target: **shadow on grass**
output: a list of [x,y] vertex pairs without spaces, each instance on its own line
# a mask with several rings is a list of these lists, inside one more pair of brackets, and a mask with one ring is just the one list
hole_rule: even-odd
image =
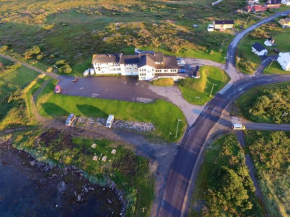
[[108,114],[98,108],[91,105],[78,105],[80,104],[76,105],[77,109],[85,116],[90,117],[107,117],[108,115]]
[[66,116],[70,114],[70,112],[65,110],[61,107],[53,103],[50,103],[46,102],[41,105],[43,109],[48,115],[53,116]]

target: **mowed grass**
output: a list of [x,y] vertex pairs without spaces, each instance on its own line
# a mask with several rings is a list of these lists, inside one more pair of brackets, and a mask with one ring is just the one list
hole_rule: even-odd
[[268,70],[268,66],[264,71],[264,74],[290,74],[290,71],[286,71],[282,69],[279,63],[275,61],[275,63],[274,61]]
[[153,84],[151,85],[160,86],[170,86],[174,85],[174,82],[172,78],[162,78],[155,80],[149,83]]
[[[149,104],[114,100],[100,99],[84,97],[71,96],[55,94],[54,91],[56,81],[50,81],[38,98],[37,106],[41,115],[48,117],[66,116],[72,113],[78,116],[107,118],[109,114],[114,114],[115,118],[118,119],[130,121],[149,122],[153,123],[156,129],[154,134],[163,138],[168,141],[176,141],[181,138],[185,130],[187,124],[184,115],[178,107],[167,102],[166,101],[158,100],[153,103],[147,103]],[[177,137],[175,136],[178,119],[182,119],[178,128]]]
[[22,66],[19,68],[14,72],[9,73],[9,74],[3,77],[3,81],[4,80],[12,84],[17,86],[22,89],[23,88],[26,86],[39,75],[39,73],[31,69],[27,68],[23,66]]
[[200,69],[200,73],[201,77],[197,79],[191,78],[187,78],[178,82],[178,85],[181,91],[184,98],[184,99],[193,104],[199,105],[203,105],[207,102],[220,90],[227,84],[230,79],[229,78],[227,74],[222,70],[216,67],[210,66],[202,66]]

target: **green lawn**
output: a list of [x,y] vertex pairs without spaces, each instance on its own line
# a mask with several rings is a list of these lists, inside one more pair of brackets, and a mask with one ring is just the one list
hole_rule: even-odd
[[288,114],[290,110],[290,82],[284,82],[282,83],[256,87],[247,92],[240,97],[236,102],[236,104],[243,117],[250,120],[255,122],[276,123],[280,124],[281,123],[290,123],[290,115]]
[[[216,67],[210,66],[202,66],[200,69],[200,73],[201,77],[198,79],[191,78],[187,78],[178,82],[178,85],[181,91],[184,98],[184,99],[193,104],[199,105],[203,105],[208,102],[211,98],[227,84],[230,79],[229,78],[227,74],[222,70]],[[211,93],[212,91],[212,95],[210,95]]]
[[268,66],[264,71],[264,73],[267,74],[290,74],[290,71],[286,71],[282,69],[279,63],[275,61],[276,62],[273,62],[268,71]]
[[277,131],[248,131],[246,134],[246,138],[247,150],[251,155],[255,166],[256,176],[259,182],[260,187],[270,216],[281,217],[288,217],[290,212],[290,175],[289,171],[290,157],[290,134],[285,132]]
[[207,149],[205,154],[204,161],[199,172],[192,201],[193,208],[188,215],[194,217],[201,216],[263,216],[263,212],[254,193],[255,188],[249,174],[248,168],[245,163],[244,151],[233,134],[229,134],[222,137],[213,142]]
[[[152,122],[156,128],[154,134],[160,136],[168,141],[176,141],[181,138],[187,125],[185,117],[179,108],[165,101],[159,100],[148,104],[132,102],[114,100],[98,99],[94,98],[60,95],[54,93],[55,82],[50,82],[43,91],[38,100],[38,107],[40,114],[47,117],[66,116],[72,112],[78,116],[97,117],[108,117],[109,114],[114,114],[116,119],[145,122]],[[175,138],[176,126],[179,118],[181,121],[177,134],[177,138]]]

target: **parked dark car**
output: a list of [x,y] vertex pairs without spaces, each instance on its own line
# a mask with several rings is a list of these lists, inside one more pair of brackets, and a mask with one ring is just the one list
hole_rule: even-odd
[[274,49],[272,50],[276,53],[279,53],[279,50],[278,49]]
[[240,27],[239,25],[240,29],[244,29],[244,26],[241,25]]
[[76,77],[73,77],[72,82],[76,82],[78,80],[78,76],[74,76]]

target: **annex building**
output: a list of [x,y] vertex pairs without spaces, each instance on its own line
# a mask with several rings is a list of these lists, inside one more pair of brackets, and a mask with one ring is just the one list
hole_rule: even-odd
[[92,62],[93,67],[96,75],[103,75],[114,74],[126,76],[138,76],[138,80],[149,80],[153,78],[158,75],[170,75],[177,74],[179,69],[176,57],[174,56],[166,56],[161,53],[150,52],[146,53],[141,53],[133,55],[113,54],[97,54],[93,55]]

